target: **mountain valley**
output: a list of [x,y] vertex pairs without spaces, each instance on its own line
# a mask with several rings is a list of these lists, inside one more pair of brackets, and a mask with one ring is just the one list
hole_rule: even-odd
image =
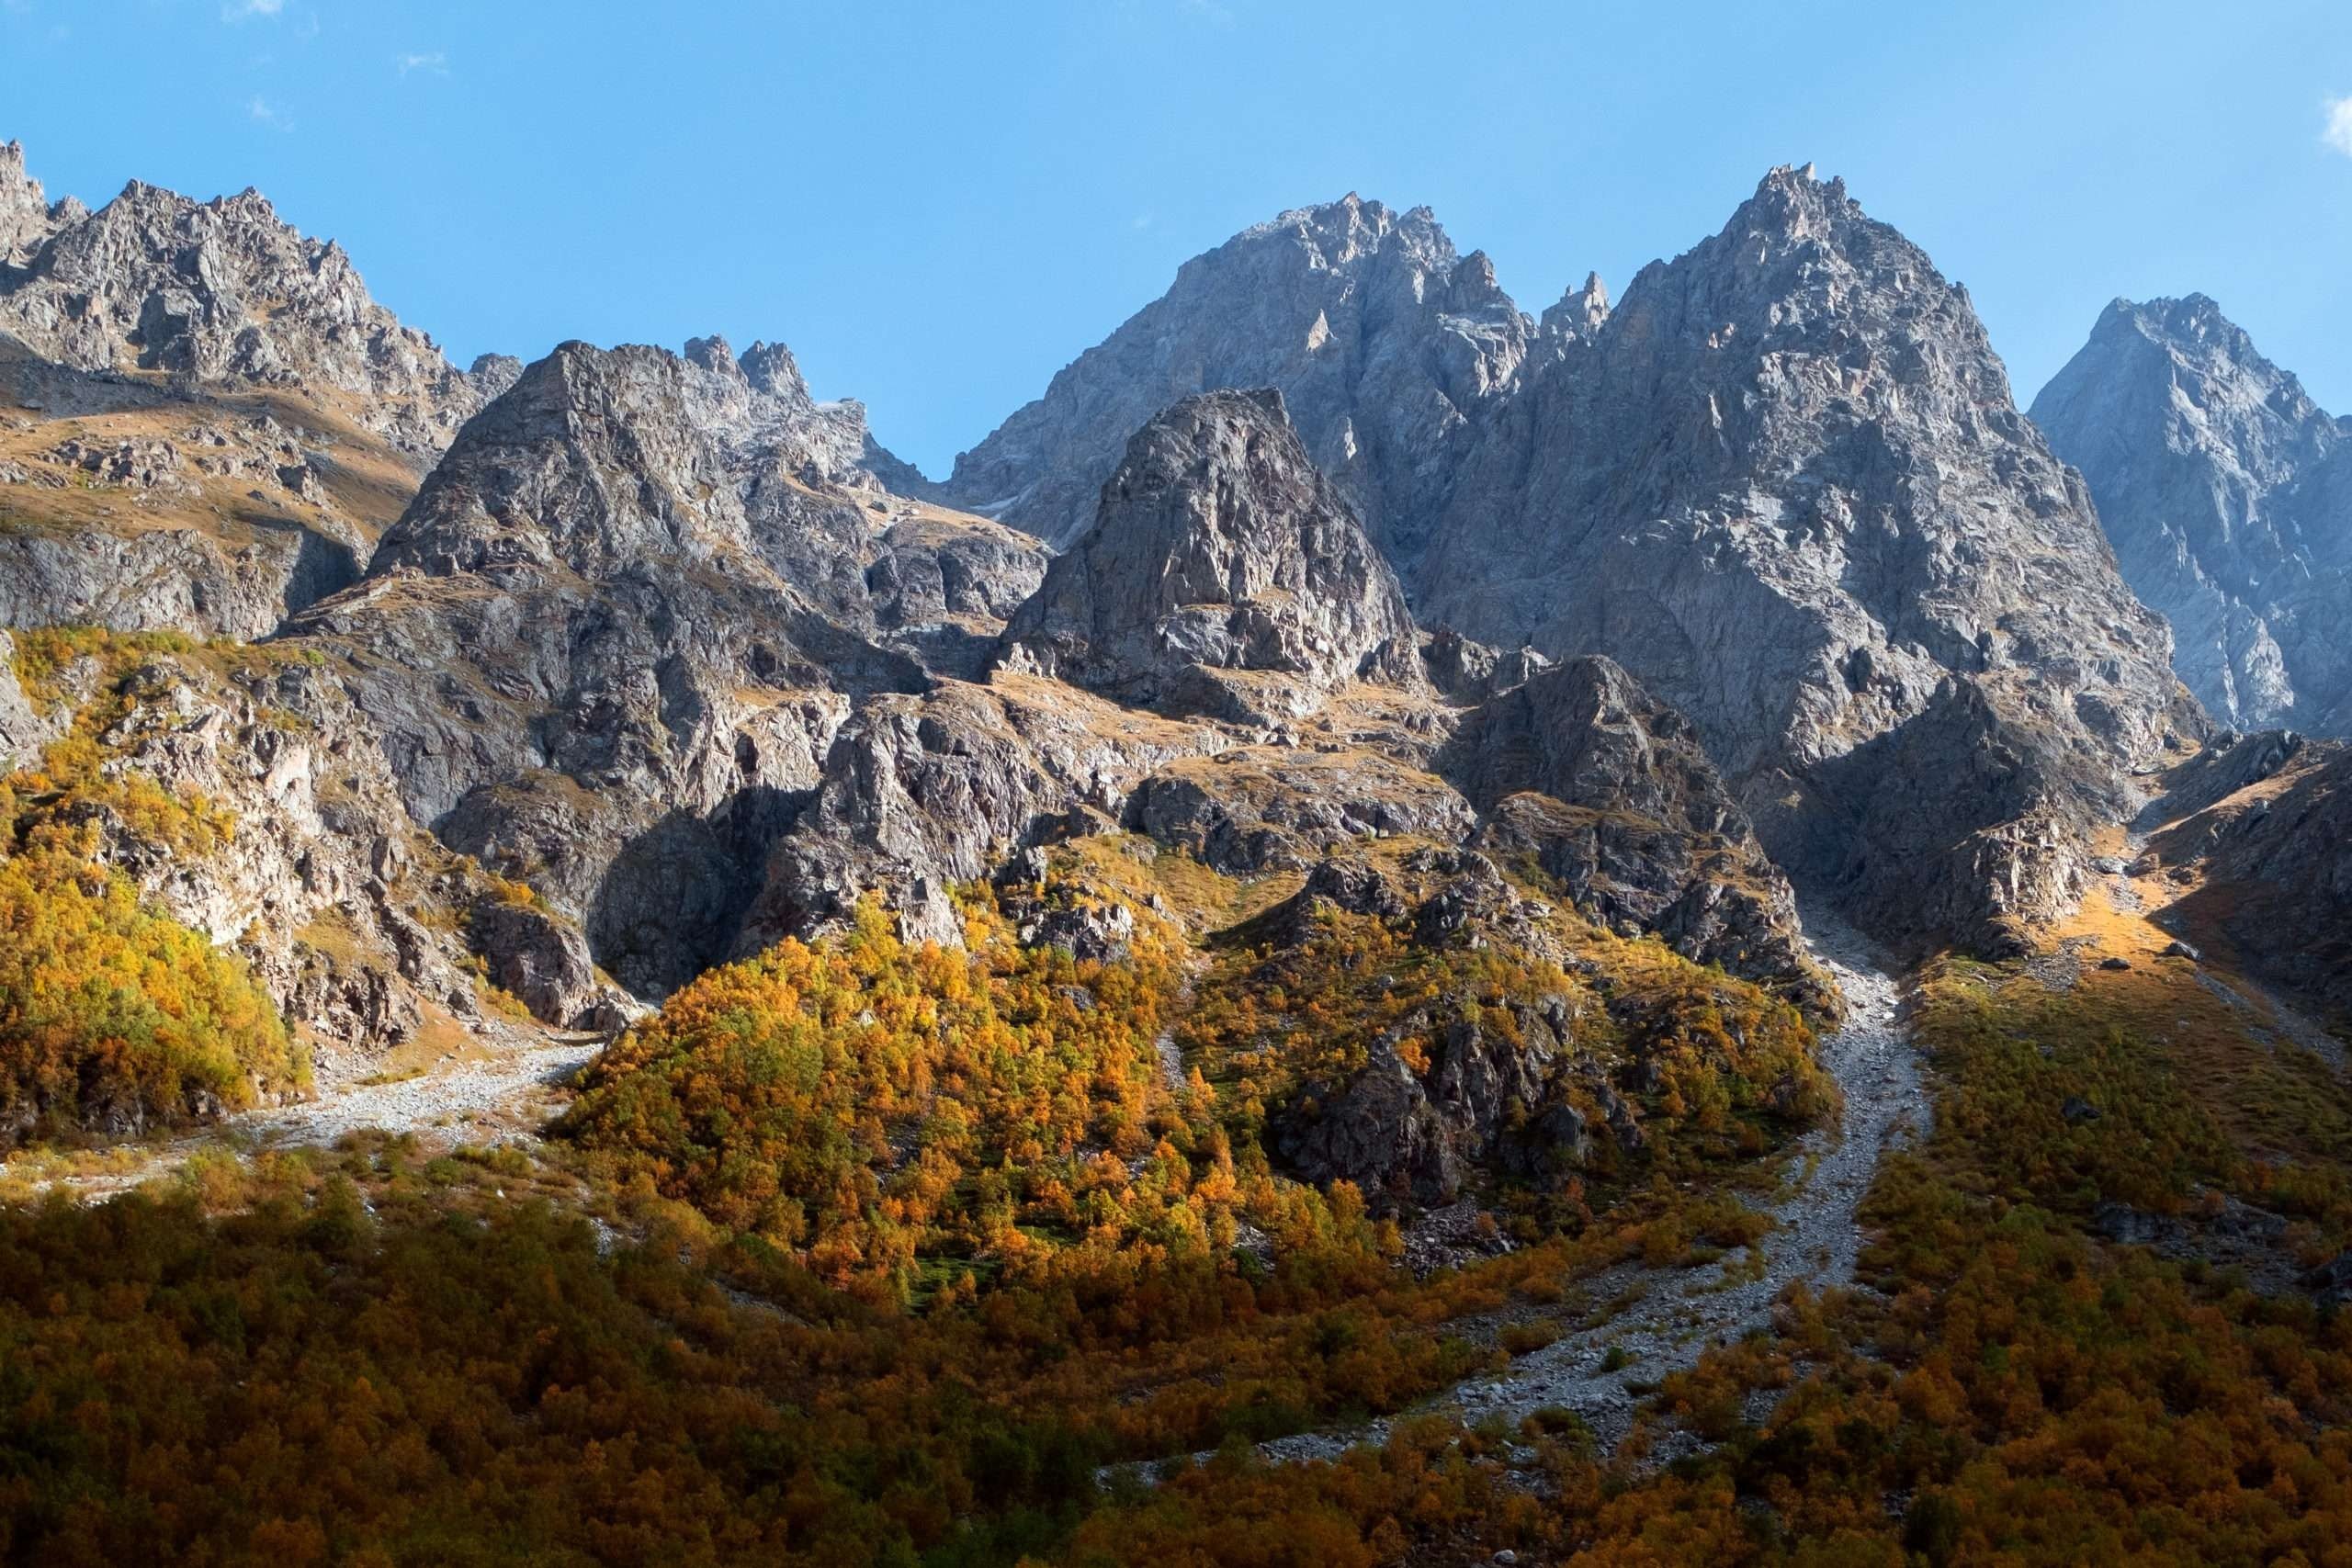
[[2352,523],[2348,434],[2201,297],[2114,307],[2026,414],[1966,291],[1811,166],[1772,168],[1717,232],[1610,295],[1598,277],[1532,317],[1422,209],[1347,197],[1284,213],[1214,248],[933,481],[882,446],[858,402],[819,400],[783,344],[562,345],[458,368],[254,191],[201,204],[138,182],[98,210],[48,198],[13,142],[0,152],[0,1560],[53,1562],[1569,1563],[2338,1561],[2352,1506],[2351,677],[2332,648]]

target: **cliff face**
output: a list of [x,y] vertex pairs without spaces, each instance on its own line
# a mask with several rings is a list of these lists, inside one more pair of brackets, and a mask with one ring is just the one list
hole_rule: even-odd
[[2131,587],[2172,624],[2177,673],[2212,714],[2237,726],[2293,725],[2331,735],[2352,731],[2352,650],[2340,634],[2343,615],[2352,605],[2352,431],[2313,404],[2292,375],[2270,363],[2210,299],[2195,295],[2139,304],[2117,299],[2098,320],[2087,343],[2037,397],[2031,413],[2058,454],[2084,472]]
[[1451,471],[1487,407],[1502,395],[1527,351],[1532,327],[1498,286],[1483,254],[1461,257],[1427,209],[1396,212],[1356,197],[1285,213],[1185,264],[1169,292],[1056,376],[1045,393],[958,459],[945,488],[955,501],[1067,548],[1092,523],[1099,490],[1118,466],[1130,437],[1164,407],[1195,392],[1270,386],[1280,391],[1313,462],[1336,484],[1377,545],[1403,569],[1419,558],[1450,484]]
[[2235,966],[2285,989],[2336,1028],[2352,1016],[2352,748],[2290,731],[2226,732],[2165,779],[2165,790],[2142,815],[2148,851],[2132,870],[2162,880],[2173,898],[2159,919],[2199,945],[2222,949]]

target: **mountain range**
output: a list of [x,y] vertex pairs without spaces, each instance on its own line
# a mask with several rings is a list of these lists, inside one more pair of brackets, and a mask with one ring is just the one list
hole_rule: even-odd
[[[255,1125],[341,1151],[290,1208],[330,1275],[366,1251],[339,1181],[394,1207],[485,1172],[595,1218],[572,1264],[689,1270],[693,1284],[627,1283],[657,1381],[696,1355],[840,1377],[673,1453],[672,1474],[728,1452],[727,1498],[787,1499],[751,1555],[854,1510],[860,1438],[769,1436],[954,1376],[1018,1381],[1035,1427],[956,1448],[955,1503],[917,1506],[965,1393],[921,1405],[930,1449],[876,1502],[907,1540],[947,1551],[999,1480],[1065,1535],[1098,1495],[1153,1515],[1104,1465],[1241,1443],[1283,1460],[1411,1440],[1402,1413],[1447,1388],[1464,1404],[1451,1464],[1517,1467],[1485,1497],[1603,1495],[1595,1465],[1661,1416],[1620,1375],[1638,1357],[1695,1461],[1773,1422],[1801,1364],[1883,1416],[1957,1429],[1963,1374],[1984,1425],[2098,1381],[2078,1367],[2017,1381],[1928,1306],[2001,1292],[1931,1252],[1962,1232],[2078,1307],[2082,1235],[2244,1281],[2263,1365],[2352,1289],[2334,1111],[2352,878],[2342,818],[2352,762],[2352,437],[2202,297],[2115,306],[2025,412],[1965,289],[1812,166],[1771,168],[1719,230],[1610,293],[1597,276],[1530,316],[1430,213],[1349,197],[1282,214],[1212,250],[933,480],[889,453],[856,401],[818,400],[783,344],[562,345],[459,368],[254,191],[201,204],[137,182],[98,210],[48,198],[13,142],[0,161],[0,1147],[125,1139],[207,1180],[188,1138]],[[1995,1512],[1943,1515],[1964,1467],[1915,1431],[1860,1508],[1928,1562]],[[1802,1423],[1739,1453],[1744,1517],[1867,1422]],[[609,1457],[635,1437],[566,1404],[601,1375],[575,1365],[532,1382],[532,1408]],[[2165,1051],[2187,1042],[2233,1117],[2276,1099],[2276,1145],[2208,1128]],[[1064,1355],[1101,1429],[1049,1461]],[[1499,1502],[1464,1505],[1442,1561],[1487,1561]],[[1325,1370],[1295,1408],[1272,1398],[1286,1361]],[[185,1516],[141,1506],[125,1554]],[[2202,1409],[2184,1359],[2158,1400]],[[453,1151],[411,1172],[403,1137]],[[443,1136],[479,1113],[486,1149]]]
[[[1417,711],[1374,747],[1385,768],[1423,773],[1489,688],[1560,659],[1606,658],[1700,743],[1772,866],[1840,901],[1884,942],[2011,951],[2080,900],[2100,832],[2136,812],[2150,772],[2195,753],[2210,725],[2331,712],[2336,675],[2318,627],[2331,593],[2342,432],[2203,300],[2112,310],[2026,419],[1964,292],[1832,181],[1776,168],[1712,239],[1641,272],[1613,305],[1597,278],[1532,319],[1420,208],[1400,214],[1356,197],[1282,215],[1184,265],[1169,293],[1079,359],[933,485],[876,445],[857,404],[816,402],[783,347],[562,348],[529,367],[489,357],[463,375],[373,302],[340,249],[295,235],[254,192],[202,205],[137,183],[97,212],[44,200],[13,145],[0,159],[10,257],[0,308],[17,389],[5,595],[11,623],[235,636],[315,660],[389,789],[375,832],[431,840],[537,890],[565,953],[544,1014],[558,1021],[659,998],[718,959],[882,894],[914,929],[949,935],[943,890],[1069,828],[1073,808],[1160,836],[1175,758],[1303,745],[1295,727],[1369,692]],[[1438,778],[1366,778],[1343,817],[1477,828],[1494,808]],[[944,769],[963,811],[909,785]],[[1186,401],[1221,388],[1256,388],[1257,404]]]

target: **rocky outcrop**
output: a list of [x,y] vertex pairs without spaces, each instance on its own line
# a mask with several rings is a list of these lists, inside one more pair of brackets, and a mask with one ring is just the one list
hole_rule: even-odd
[[1159,725],[1141,731],[1123,730],[1113,708],[1049,683],[1014,682],[984,687],[948,682],[923,695],[884,695],[868,700],[834,739],[812,797],[771,852],[759,898],[743,922],[738,948],[752,953],[786,935],[806,935],[843,920],[865,893],[882,896],[909,940],[959,941],[961,927],[949,897],[956,886],[987,877],[1016,852],[1076,831],[1108,830],[1118,820],[1136,780],[1173,757],[1217,750],[1224,739],[1210,728]]
[[1127,703],[1257,723],[1309,710],[1320,697],[1355,678],[1406,682],[1415,675],[1415,632],[1396,581],[1332,486],[1313,466],[1288,421],[1279,392],[1207,392],[1174,404],[1136,434],[1102,494],[1096,524],[1049,567],[1038,592],[1014,614],[1002,635],[1006,663],[1057,677]]
[[2352,604],[2352,430],[2315,406],[2293,376],[2268,362],[2211,299],[2197,294],[2183,299],[2112,302],[2083,347],[2038,395],[2030,412],[2056,452],[2084,473],[2130,586],[2172,624],[2177,673],[2213,715],[2233,726],[2289,724],[2324,734],[2352,734],[2352,651],[2340,631]]
[[477,356],[467,372],[467,378],[485,406],[501,396],[519,379],[526,365],[514,355],[499,354],[485,354]]
[[537,1019],[578,1029],[615,1030],[623,1026],[636,1010],[595,970],[585,937],[574,924],[532,903],[520,903],[500,891],[476,897],[465,916],[466,940],[481,959],[485,976],[501,990],[520,1001]]
[[1921,714],[1813,771],[1815,854],[1843,857],[1813,862],[1834,884],[1853,890],[1855,916],[1869,929],[1957,942],[1985,956],[2013,956],[2031,946],[2031,931],[2071,914],[2087,885],[2093,857],[2086,829],[2125,818],[2139,798],[2110,761],[2073,740],[2061,725],[2036,722],[2031,707],[2002,703],[1977,683],[1953,678],[1939,684]]
[[[1558,1079],[1573,1055],[1573,1004],[1565,996],[1509,1004],[1507,1024],[1491,1028],[1457,998],[1428,1014],[1415,1016],[1373,1043],[1367,1066],[1345,1081],[1282,1108],[1268,1122],[1269,1142],[1275,1156],[1310,1182],[1352,1181],[1383,1211],[1406,1201],[1429,1208],[1454,1201],[1476,1168],[1489,1161],[1518,1175],[1560,1180],[1580,1168],[1590,1153],[1592,1117],[1575,1104]],[[1397,1048],[1406,1038],[1433,1033],[1436,1047],[1427,1071],[1417,1071]]]
[[1042,848],[1031,847],[1008,859],[994,874],[996,907],[1012,925],[1019,941],[1025,945],[1060,947],[1080,961],[1110,963],[1124,959],[1131,953],[1139,928],[1135,911],[1125,902],[1096,894],[1082,879],[1057,874],[1052,859]]
[[180,630],[196,637],[254,640],[268,636],[292,613],[356,581],[359,573],[353,547],[322,533],[296,526],[225,531],[171,528],[126,531],[80,530],[0,522],[0,625],[26,627],[59,625],[96,625],[121,631]]
[[497,897],[476,870],[421,834],[403,809],[373,734],[332,672],[299,658],[254,652],[214,668],[199,657],[156,653],[119,670],[86,657],[57,675],[65,706],[92,712],[97,780],[139,779],[229,825],[229,830],[191,835],[87,780],[76,785],[75,818],[93,835],[96,860],[123,873],[149,903],[237,953],[308,1040],[327,1082],[353,1076],[440,1022],[502,1039],[510,1030],[475,983],[477,962],[498,983],[520,977],[519,947],[535,950],[525,964],[548,969],[547,954],[568,950],[578,964],[560,984],[531,984],[521,998],[544,1022],[583,1027],[614,1021],[620,998],[586,966],[581,933],[548,919],[529,932],[485,922],[468,931],[466,913]]
[[1686,719],[1651,697],[1613,661],[1585,656],[1545,670],[1468,713],[1435,763],[1486,816],[1477,844],[1492,856],[1532,864],[1559,884],[1576,908],[1603,924],[1656,932],[1688,957],[1799,992],[1810,1004],[1835,1009],[1834,993],[1806,959],[1792,889],[1767,856]]
[[251,382],[199,384],[189,378],[56,365],[0,331],[0,623],[19,626],[90,623],[122,631],[179,630],[199,637],[265,638],[298,610],[356,581],[379,533],[413,492],[424,455],[398,449],[334,406],[345,394]]
[[1067,548],[1093,523],[1098,496],[1135,433],[1165,406],[1190,394],[1227,388],[1272,387],[1282,391],[1314,463],[1339,487],[1381,549],[1400,564],[1416,561],[1446,497],[1453,466],[1487,406],[1501,395],[1526,353],[1532,327],[1501,291],[1485,255],[1460,256],[1426,209],[1398,213],[1351,195],[1338,202],[1288,212],[1184,265],[1169,292],[1056,376],[1045,393],[958,459],[945,488],[956,502]]
[[477,388],[449,366],[427,335],[404,326],[373,300],[341,247],[299,235],[255,190],[203,203],[136,181],[96,214],[70,203],[45,204],[40,186],[25,174],[21,147],[12,142],[0,154],[0,326],[44,358],[76,369],[153,369],[208,384],[226,381],[302,386],[318,392],[347,394],[356,417],[407,451],[437,451],[483,400]]
[[876,626],[884,641],[912,655],[933,672],[965,679],[980,679],[995,656],[999,633],[1011,615],[1037,590],[1049,558],[1042,545],[1014,530],[893,495],[884,502],[890,524],[877,540],[877,552],[863,575]]
[[[1809,171],[1776,169],[1720,233],[1680,258],[1645,268],[1615,309],[1557,312],[1554,337],[1460,473],[1417,598],[1426,617],[1500,647],[1529,641],[1549,655],[1607,654],[1691,721],[1777,861],[1802,876],[1837,883],[1908,932],[1942,938],[1993,919],[2004,882],[2030,874],[2000,846],[2041,831],[2009,814],[2015,793],[1940,792],[1941,818],[1986,853],[1918,864],[1870,852],[1851,805],[1868,794],[1871,762],[1909,756],[1904,743],[1872,745],[1930,714],[1948,683],[1968,688],[2004,723],[2036,737],[2024,765],[2060,761],[2068,780],[2027,794],[2053,803],[2048,829],[2071,840],[2130,809],[2126,775],[2199,722],[2169,672],[2166,628],[2122,584],[2082,485],[2013,407],[2005,376],[1964,292],[1943,280],[1920,251]],[[2098,804],[2084,808],[2076,775],[2100,782]]]
[[1476,814],[1457,790],[1427,770],[1420,759],[1379,746],[1320,743],[1311,746],[1268,744],[1227,747],[1211,757],[1183,759],[1140,780],[1126,797],[1125,826],[1223,873],[1246,876],[1317,865],[1331,851],[1369,839],[1409,837],[1459,844],[1476,828]]
[[[1362,1064],[1305,1083],[1269,1110],[1269,1150],[1295,1174],[1322,1185],[1343,1179],[1357,1185],[1377,1211],[1448,1204],[1476,1182],[1498,1175],[1539,1186],[1555,1185],[1646,1142],[1639,1111],[1618,1081],[1656,1086],[1655,1068],[1643,1066],[1651,1030],[1638,1021],[1625,1039],[1632,1052],[1614,1062],[1593,1051],[1602,997],[1578,981],[1566,991],[1503,995],[1439,994],[1410,1009],[1367,1043]],[[1377,919],[1416,947],[1513,949],[1590,978],[1599,971],[1563,943],[1552,906],[1521,893],[1490,859],[1474,852],[1422,848],[1387,868],[1342,853],[1317,863],[1299,893],[1239,928],[1235,936],[1261,951],[1314,943],[1331,910]]]
[[1437,691],[1449,701],[1467,705],[1480,704],[1522,684],[1555,662],[1528,646],[1506,651],[1466,638],[1450,627],[1441,627],[1421,640],[1422,670]]

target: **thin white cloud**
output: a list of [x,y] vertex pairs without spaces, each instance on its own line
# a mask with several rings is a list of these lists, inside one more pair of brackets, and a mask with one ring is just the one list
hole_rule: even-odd
[[2322,140],[2327,147],[2347,157],[2352,157],[2352,96],[2328,98],[2324,105],[2325,121]]
[[448,74],[446,53],[436,51],[404,53],[396,57],[396,66],[400,75],[405,77],[413,73],[421,71],[438,75]]
[[281,14],[286,0],[229,0],[222,7],[222,17],[225,21],[235,22],[253,17],[275,17]]
[[257,94],[250,99],[247,107],[248,116],[254,122],[275,130],[289,132],[294,129],[293,120],[280,107],[272,105]]

